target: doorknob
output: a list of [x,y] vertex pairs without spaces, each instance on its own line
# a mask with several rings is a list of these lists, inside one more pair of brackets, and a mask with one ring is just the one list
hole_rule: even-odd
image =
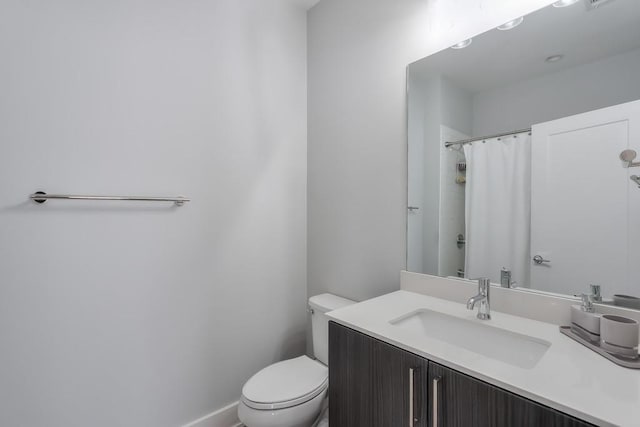
[[535,264],[540,265],[544,263],[549,263],[552,261],[543,258],[542,256],[538,255],[537,255],[533,257],[533,260]]

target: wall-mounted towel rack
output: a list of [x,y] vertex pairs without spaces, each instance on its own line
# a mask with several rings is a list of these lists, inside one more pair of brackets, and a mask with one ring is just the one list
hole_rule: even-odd
[[183,206],[185,202],[190,202],[190,199],[182,196],[170,197],[156,197],[134,196],[102,196],[80,195],[54,194],[48,194],[44,192],[35,192],[29,196],[31,200],[41,204],[51,199],[70,200],[88,200],[111,201],[141,201],[164,202],[173,202],[177,206]]

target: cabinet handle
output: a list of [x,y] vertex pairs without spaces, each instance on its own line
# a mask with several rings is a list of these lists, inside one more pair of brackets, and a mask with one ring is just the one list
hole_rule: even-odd
[[433,379],[432,382],[432,427],[439,427],[438,404],[439,386],[441,381],[441,377],[439,376]]
[[409,427],[413,427],[415,419],[414,416],[414,380],[415,372],[418,368],[410,368],[409,371]]

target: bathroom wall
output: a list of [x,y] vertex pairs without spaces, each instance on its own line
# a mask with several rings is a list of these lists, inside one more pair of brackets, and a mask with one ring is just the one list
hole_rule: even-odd
[[[439,275],[448,276],[456,276],[459,269],[464,269],[464,247],[459,248],[456,243],[458,234],[465,234],[464,218],[465,214],[465,198],[464,185],[456,183],[457,172],[457,163],[464,160],[464,153],[459,151],[455,152],[444,148],[444,142],[464,139],[469,136],[472,125],[471,92],[457,86],[447,78],[441,77],[441,119],[435,123],[439,131],[437,139],[430,141],[425,140],[425,144],[430,144],[436,150],[434,154],[439,161],[435,169],[439,174],[437,194],[424,200],[437,201],[438,209],[438,224],[435,232],[438,249],[438,262],[437,271]],[[425,159],[425,167],[430,167],[428,163],[430,159]],[[424,117],[425,122],[433,119],[429,117]]]
[[[409,161],[413,165],[409,170],[409,205],[420,208],[408,213],[407,234],[409,245],[413,244],[408,265],[409,271],[430,272],[447,272],[447,275],[455,275],[457,270],[463,267],[464,260],[454,268],[449,263],[450,259],[440,255],[460,252],[455,243],[455,237],[459,233],[464,233],[464,188],[455,183],[455,163],[460,156],[442,149],[441,142],[444,132],[450,140],[463,139],[452,135],[469,135],[472,125],[471,108],[472,102],[471,93],[459,87],[440,75],[426,76],[408,72],[408,84],[411,89],[408,93],[408,103],[412,106],[408,113],[408,139]],[[454,235],[453,239],[441,240],[442,235]],[[455,213],[460,214],[455,219],[450,216]],[[462,229],[458,226],[462,220]],[[418,240],[414,245],[412,239]],[[443,234],[445,228],[448,232]],[[413,251],[419,246],[418,251]],[[456,206],[459,210],[451,207]]]
[[[306,11],[293,1],[233,0],[200,1],[146,0],[85,1],[5,0],[0,5],[0,147],[0,338],[0,426],[180,426],[238,399],[243,382],[264,365],[304,352],[306,252]],[[167,204],[51,201],[39,206],[26,199],[35,190],[64,193],[169,195],[183,194],[194,200],[180,209]]]
[[448,141],[456,141],[469,138],[469,135],[442,125],[440,139],[436,145],[441,149],[439,155],[440,163],[440,188],[439,201],[438,248],[438,264],[437,273],[441,276],[458,276],[459,271],[464,271],[465,265],[465,245],[458,245],[458,235],[466,239],[465,216],[465,183],[459,183],[458,178],[466,178],[466,172],[458,170],[458,163],[467,162],[462,147],[448,149],[443,146]]
[[[439,163],[440,165],[439,146],[429,142],[440,141],[440,123],[442,119],[442,108],[443,88],[441,76],[435,76],[422,82],[422,91],[419,90],[420,86],[409,76],[410,87],[418,86],[415,97],[421,98],[424,105],[423,109],[424,115],[418,119],[424,123],[422,170],[423,180],[418,188],[422,188],[422,203],[418,205],[419,209],[415,214],[422,217],[423,221],[422,228],[422,264],[425,269],[419,271],[437,271],[439,260],[438,227],[439,221],[439,203],[431,203],[435,200],[439,200],[440,182]],[[414,95],[412,88],[411,95],[407,98],[412,99]],[[409,233],[413,234],[414,230],[407,229]],[[428,116],[433,120],[424,120]],[[410,117],[409,123],[414,119]]]
[[308,23],[309,100],[308,105],[309,132],[308,143],[308,286],[310,295],[328,291],[356,299],[370,298],[399,288],[399,271],[406,266],[407,151],[406,72],[407,64],[521,15],[528,13],[552,2],[548,0],[526,0],[515,2],[500,0],[394,0],[323,0],[309,12]]
[[[458,86],[449,79],[445,77],[441,77],[441,124],[462,133],[466,135],[470,135],[472,130],[473,113],[472,106],[472,93],[464,88]],[[425,116],[425,121],[429,118]]]
[[474,94],[473,101],[473,131],[475,136],[480,136],[529,127],[534,124],[635,100],[640,99],[640,86],[637,81],[640,70],[640,50],[634,50],[598,61],[564,70],[507,86]]
[[[408,139],[407,147],[408,155],[408,206],[419,208],[407,211],[407,270],[412,271],[424,271],[424,258],[423,248],[425,241],[423,234],[426,207],[423,202],[424,198],[425,171],[424,167],[425,135],[429,123],[424,120],[426,107],[437,108],[438,98],[433,98],[428,106],[425,97],[428,83],[416,78],[408,73],[408,85],[413,89],[407,93],[408,109],[407,113]],[[437,260],[429,258],[433,263]]]

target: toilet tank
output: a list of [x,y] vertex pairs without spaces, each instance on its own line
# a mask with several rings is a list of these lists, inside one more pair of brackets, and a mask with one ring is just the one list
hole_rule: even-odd
[[323,364],[328,365],[328,327],[329,319],[326,315],[327,312],[350,305],[355,304],[355,301],[343,298],[329,293],[318,295],[309,298],[309,304],[312,314],[312,331],[314,355]]

